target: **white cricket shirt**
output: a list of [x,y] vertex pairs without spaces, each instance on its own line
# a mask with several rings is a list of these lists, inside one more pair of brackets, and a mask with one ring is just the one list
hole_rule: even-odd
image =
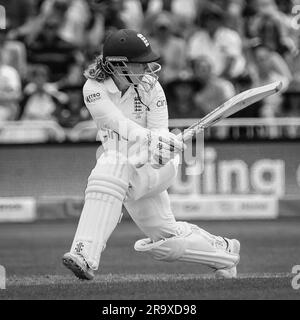
[[111,77],[103,82],[98,82],[91,79],[87,80],[83,88],[83,93],[85,104],[92,116],[97,126],[100,140],[105,144],[108,134],[111,138],[112,133],[119,133],[119,125],[121,122],[125,123],[128,129],[124,138],[130,140],[130,132],[143,127],[154,131],[164,129],[168,129],[168,108],[166,98],[163,90],[158,81],[150,92],[145,92],[142,88],[138,88],[139,94],[144,106],[140,101],[136,92],[132,86],[126,91],[123,97]]

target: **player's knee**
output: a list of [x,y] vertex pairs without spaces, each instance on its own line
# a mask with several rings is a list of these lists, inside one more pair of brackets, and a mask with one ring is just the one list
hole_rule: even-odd
[[131,187],[128,193],[128,199],[133,200],[138,200],[145,197],[150,197],[155,195],[161,193],[169,188],[173,183],[177,176],[179,160],[179,156],[173,161],[169,161],[169,163],[159,169],[155,169],[150,166],[152,165],[145,165],[137,170],[133,171],[134,173],[131,180]]
[[238,263],[240,255],[227,253],[226,251],[216,249],[208,235],[204,230],[198,228],[196,233],[194,229],[198,227],[187,223],[179,223],[182,231],[179,235],[153,242],[150,238],[140,240],[136,242],[134,247],[136,251],[147,253],[155,259],[157,260],[170,262],[178,260],[188,262],[192,262],[204,264],[216,269],[232,267]]
[[147,236],[153,241],[158,241],[162,239],[170,238],[174,236],[176,234],[175,229],[172,225],[169,224],[165,225],[150,225],[143,223],[143,225],[140,225],[140,227],[145,234]]
[[140,240],[136,242],[134,247],[136,251],[149,253],[148,254],[157,260],[171,262],[178,260],[183,254],[185,250],[186,245],[184,239],[172,236],[174,237],[161,240],[154,242],[149,238]]
[[110,195],[122,201],[124,200],[126,193],[128,189],[128,166],[127,159],[123,155],[118,153],[115,151],[108,151],[110,152],[103,153],[97,161],[96,165],[89,176],[88,183],[86,190],[86,199],[91,197],[96,198],[103,196],[105,194]]
[[[136,242],[134,247],[136,251],[145,252],[151,255],[155,260],[169,261],[169,262],[177,260],[182,256],[186,248],[186,244],[185,237],[191,233],[191,229],[187,223],[178,222],[174,222],[173,230],[168,230],[168,232],[161,226],[154,228],[150,238],[140,240]],[[180,236],[176,235],[180,233]],[[178,230],[180,227],[180,231]]]

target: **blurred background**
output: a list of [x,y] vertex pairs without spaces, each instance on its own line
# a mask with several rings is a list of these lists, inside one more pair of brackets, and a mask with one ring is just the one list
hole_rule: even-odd
[[122,28],[129,28],[140,30],[150,38],[153,48],[161,54],[162,71],[160,75],[160,81],[166,92],[168,99],[171,119],[192,118],[201,117],[229,98],[243,90],[278,80],[283,81],[284,87],[282,94],[264,101],[254,108],[248,108],[236,117],[263,118],[292,117],[299,116],[298,98],[299,94],[300,70],[299,37],[300,20],[296,13],[300,12],[297,0],[216,0],[210,1],[200,0],[46,0],[0,0],[0,4],[6,9],[6,28],[0,31],[0,122],[29,120],[52,121],[65,130],[67,139],[73,139],[68,133],[81,122],[91,119],[83,104],[81,90],[84,82],[83,71],[101,51],[101,46],[107,33]]
[[[278,199],[296,201],[296,208],[300,207],[299,201],[300,169],[298,160],[300,156],[299,140],[300,136],[300,1],[292,0],[105,0],[0,0],[0,4],[6,13],[6,28],[0,30],[0,172],[1,176],[0,197],[33,197],[38,200],[55,196],[55,204],[58,198],[77,197],[82,200],[87,177],[95,162],[96,140],[96,129],[82,99],[83,73],[86,68],[101,52],[102,43],[109,32],[122,28],[130,28],[142,31],[150,39],[153,49],[160,53],[162,69],[160,81],[166,92],[169,108],[170,128],[185,128],[239,92],[279,80],[283,82],[282,93],[270,97],[240,112],[209,129],[206,133],[205,172],[201,177],[196,163],[193,167],[194,175],[189,174],[187,166],[183,166],[177,182],[170,191],[177,195],[238,195],[275,197],[277,201],[252,208],[258,215],[266,213],[266,206],[273,212],[286,212],[295,214],[296,210],[289,205],[278,209]],[[182,211],[199,212],[200,208],[189,199]],[[221,202],[218,211],[223,212],[228,207],[227,216],[233,208]],[[178,197],[173,201],[181,204],[185,201]],[[64,211],[71,207],[64,201]],[[214,213],[217,209],[207,200]],[[256,198],[250,203],[258,203]]]
[[[300,0],[44,0],[0,0],[0,262],[7,270],[9,290],[0,290],[0,298],[54,299],[100,297],[130,299],[150,297],[155,299],[217,297],[242,299],[271,297],[279,299],[294,297],[297,292],[291,288],[290,273],[294,265],[299,265],[300,218]],[[82,208],[87,179],[96,162],[97,132],[82,99],[83,72],[101,51],[101,47],[107,34],[122,27],[139,30],[149,38],[154,50],[160,52],[162,68],[160,80],[168,99],[170,129],[184,129],[239,92],[279,80],[284,84],[282,92],[257,103],[205,131],[204,172],[199,157],[182,163],[176,180],[169,190],[173,212],[178,220],[197,220],[199,225],[213,234],[239,239],[242,244],[242,258],[238,269],[245,279],[222,288],[215,282],[199,282],[198,275],[209,271],[196,264],[169,264],[167,268],[163,262],[155,262],[149,257],[140,257],[133,249],[133,243],[144,236],[124,211],[122,223],[116,229],[104,253],[96,285],[79,284],[78,291],[69,273],[61,264],[61,256],[69,249]],[[188,282],[178,283],[178,273],[196,275]],[[125,274],[124,279],[130,282],[111,282],[114,274]],[[194,139],[189,147],[193,147],[202,141]],[[171,274],[167,282],[161,274]],[[147,283],[150,274],[154,280]]]

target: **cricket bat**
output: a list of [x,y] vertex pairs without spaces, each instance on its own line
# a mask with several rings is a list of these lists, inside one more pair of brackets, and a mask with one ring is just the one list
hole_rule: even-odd
[[280,91],[282,87],[282,81],[278,81],[273,83],[263,86],[247,90],[233,97],[215,109],[200,120],[185,130],[184,130],[183,134],[179,134],[178,137],[186,141],[192,138],[196,134],[205,129],[211,126],[237,112],[267,97]]
[[[200,120],[192,125],[181,133],[176,136],[185,142],[192,138],[195,135],[203,131],[207,128],[237,112],[267,97],[280,91],[282,87],[282,81],[278,81],[273,83],[263,86],[250,89],[238,94],[227,101],[215,109]],[[134,163],[137,168],[143,166],[147,159],[148,153],[144,153],[144,154],[138,157],[132,157],[132,163]]]

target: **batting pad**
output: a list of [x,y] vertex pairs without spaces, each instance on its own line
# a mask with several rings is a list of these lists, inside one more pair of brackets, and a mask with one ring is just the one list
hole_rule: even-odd
[[143,239],[136,242],[134,247],[136,251],[143,252],[150,254],[154,259],[162,261],[172,262],[177,260],[187,262],[191,262],[203,264],[215,269],[232,268],[239,262],[239,253],[230,253],[226,250],[227,244],[223,238],[212,235],[204,230],[195,225],[193,225],[183,222],[176,222],[181,224],[181,234],[170,238],[160,240],[156,242],[152,242],[150,238]]
[[107,152],[100,157],[88,180],[88,183],[85,194],[85,202],[73,243],[71,249],[71,253],[79,254],[84,257],[90,268],[97,271],[100,261],[101,252],[105,249],[107,240],[115,228],[120,219],[122,206],[128,187],[128,167],[126,158],[116,152]]

